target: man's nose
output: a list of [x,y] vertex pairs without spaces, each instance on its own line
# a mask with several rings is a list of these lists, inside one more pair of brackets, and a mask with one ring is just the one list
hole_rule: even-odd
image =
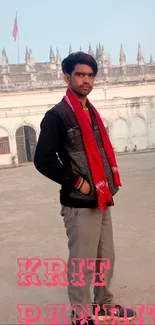
[[89,76],[87,75],[85,75],[84,79],[84,83],[90,84],[89,83]]

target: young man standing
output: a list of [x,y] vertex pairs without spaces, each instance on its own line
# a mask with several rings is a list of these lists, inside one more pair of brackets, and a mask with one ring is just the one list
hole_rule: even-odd
[[[41,130],[37,146],[34,160],[34,164],[37,170],[45,176],[57,183],[61,185],[60,196],[60,202],[62,206],[61,214],[64,218],[64,223],[68,240],[69,255],[68,266],[68,293],[71,306],[75,304],[79,305],[76,309],[76,317],[81,318],[82,306],[86,309],[88,304],[91,304],[90,289],[92,277],[92,273],[87,264],[87,259],[104,258],[110,260],[110,270],[104,269],[106,286],[94,286],[94,304],[100,305],[100,310],[97,317],[103,318],[111,315],[110,307],[107,307],[106,313],[102,306],[105,304],[112,304],[113,295],[109,287],[113,275],[115,255],[114,250],[112,224],[110,207],[114,205],[113,197],[117,192],[121,184],[118,168],[112,146],[108,135],[98,112],[88,99],[87,96],[92,90],[93,86],[98,70],[97,64],[93,57],[83,52],[77,52],[70,55],[62,61],[62,68],[65,80],[68,86],[66,93],[60,102],[46,113],[41,123]],[[71,262],[72,258],[84,259],[83,269],[85,286],[74,286],[71,281],[74,270]],[[115,317],[124,318],[133,318],[135,313],[130,309],[124,309],[115,304],[112,308],[118,308],[115,312]],[[100,261],[96,261],[96,272],[100,273]],[[90,314],[89,324],[94,324]],[[78,271],[79,261],[77,261],[77,273]],[[95,312],[95,307],[93,307],[93,315]],[[80,324],[80,320],[75,323]]]

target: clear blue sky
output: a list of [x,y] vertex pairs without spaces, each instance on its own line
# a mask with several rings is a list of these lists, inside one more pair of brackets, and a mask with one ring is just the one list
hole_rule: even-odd
[[112,61],[115,64],[119,63],[119,58],[120,44],[122,43],[126,54],[128,63],[136,63],[137,55],[137,44],[140,42],[146,62],[151,54],[155,60],[155,20],[154,16],[155,10],[155,0],[62,0],[0,0],[0,9],[1,13],[0,24],[0,39],[1,51],[4,46],[8,55],[9,63],[17,63],[17,42],[14,42],[12,34],[14,20],[17,9],[18,17],[20,51],[20,63],[24,62],[25,52],[26,45],[31,48],[36,62],[45,62],[49,60],[49,48],[51,43],[54,50],[58,47],[62,58],[68,54],[69,43],[71,42],[73,50],[78,50],[81,44],[83,50],[87,50],[90,40],[94,49],[99,41],[103,44],[107,53],[110,52]]

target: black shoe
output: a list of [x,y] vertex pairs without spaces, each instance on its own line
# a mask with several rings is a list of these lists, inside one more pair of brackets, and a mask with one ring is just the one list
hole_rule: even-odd
[[[107,304],[100,306],[100,310],[97,315],[98,319],[101,321],[105,319],[107,320],[118,319],[121,321],[126,320],[131,320],[135,319],[136,315],[136,312],[131,309],[127,308],[126,307],[124,311],[124,309],[122,306],[118,305],[112,305],[110,306]],[[95,318],[95,308],[98,306],[96,303],[96,307],[93,304],[93,310],[94,320]],[[110,310],[114,308],[118,311]],[[103,308],[104,305],[105,311]]]
[[[95,325],[95,323],[90,315],[89,317],[85,318],[86,322],[84,323],[82,322],[82,325]],[[75,321],[77,322],[73,321],[74,316],[73,312],[71,313],[72,325],[81,325],[81,321],[84,321],[82,320],[84,319],[79,320]]]

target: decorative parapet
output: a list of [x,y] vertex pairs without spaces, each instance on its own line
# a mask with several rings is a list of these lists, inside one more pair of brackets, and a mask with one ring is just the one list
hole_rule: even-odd
[[[56,56],[51,46],[50,45],[49,62],[40,63],[35,61],[31,50],[26,47],[25,58],[25,64],[9,64],[9,62],[5,49],[2,50],[2,57],[0,69],[0,92],[23,91],[35,89],[42,89],[55,87],[59,88],[65,85],[62,74],[61,65],[62,60],[58,49],[56,49]],[[110,54],[107,55],[104,48],[100,43],[96,48],[96,53],[92,48],[91,43],[89,43],[88,51],[97,61],[99,69],[95,84],[106,84],[111,85],[131,83],[148,83],[155,82],[155,64],[151,54],[149,63],[145,63],[140,44],[138,44],[137,60],[137,64],[127,64],[127,61],[123,46],[120,47],[119,64],[118,66],[112,64]],[[69,53],[73,52],[71,44],[69,46]]]

